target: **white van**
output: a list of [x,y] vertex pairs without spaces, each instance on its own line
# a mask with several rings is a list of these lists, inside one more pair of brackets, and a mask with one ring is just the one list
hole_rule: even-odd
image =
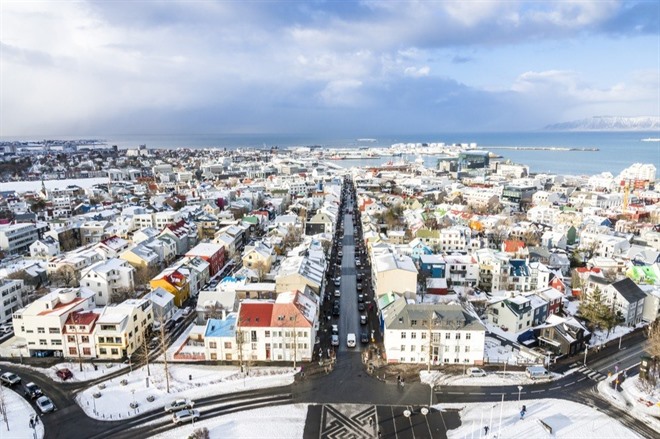
[[545,379],[550,378],[550,374],[549,373],[545,368],[546,367],[538,366],[530,366],[526,368],[526,373],[529,378],[534,379]]

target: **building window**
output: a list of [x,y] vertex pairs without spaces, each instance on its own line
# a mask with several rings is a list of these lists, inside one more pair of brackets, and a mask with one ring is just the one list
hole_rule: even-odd
[[402,331],[401,334],[401,339],[406,339],[407,335],[405,334],[407,333]]
[[417,333],[415,332],[411,332],[411,339],[416,339],[417,337]]
[[106,348],[101,348],[100,347],[99,352],[102,355],[106,355],[107,353],[107,352]]
[[217,343],[215,342],[210,342],[209,344],[209,348],[212,349],[216,349],[217,347]]
[[271,334],[271,332],[269,331],[265,331],[265,336],[266,338],[270,338]]
[[91,349],[89,348],[83,348],[83,355],[87,356],[91,356]]
[[112,348],[111,350],[111,354],[114,355],[118,355],[119,353],[117,348]]
[[427,334],[426,332],[422,332],[421,335],[421,339],[425,340],[426,338],[427,340]]
[[407,349],[404,348],[406,348],[405,345],[401,345],[401,352],[403,352]]
[[67,336],[67,341],[70,343],[74,343],[75,341],[75,337],[71,335]]
[[465,350],[466,354],[468,352],[470,352],[470,346],[465,346]]
[[39,345],[44,346],[48,345],[47,344],[47,340],[43,339],[40,339],[39,341]]
[[257,350],[257,343],[251,343],[251,350]]
[[37,333],[41,334],[45,333],[45,328],[43,328],[39,327],[41,328],[37,328]]
[[412,345],[410,350],[411,352],[415,352],[416,350],[416,346],[414,345]]
[[445,339],[449,340],[451,336],[451,335],[448,331],[445,335]]
[[471,333],[467,333],[466,336],[466,340],[470,340],[471,338]]
[[230,353],[226,353],[225,356],[225,360],[230,361],[232,361],[232,354]]
[[456,340],[460,340],[461,339],[461,335],[460,333],[456,333],[455,338]]
[[88,343],[89,341],[89,336],[83,336],[82,335],[81,340],[83,343]]
[[69,350],[69,355],[77,355],[77,351],[75,347],[70,347]]

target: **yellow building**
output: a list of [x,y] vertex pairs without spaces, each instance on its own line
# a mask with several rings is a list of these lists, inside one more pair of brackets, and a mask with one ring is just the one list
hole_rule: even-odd
[[183,304],[188,298],[190,289],[188,280],[184,275],[174,268],[168,268],[155,277],[150,281],[150,285],[153,291],[154,290],[160,287],[174,296],[174,305],[181,308]]

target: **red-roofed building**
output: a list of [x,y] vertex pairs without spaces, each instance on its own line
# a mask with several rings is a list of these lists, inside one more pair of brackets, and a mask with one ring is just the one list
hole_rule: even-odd
[[313,294],[309,296],[299,292],[287,292],[279,294],[276,301],[268,300],[245,300],[240,304],[237,325],[239,329],[238,357],[244,360],[269,361],[311,361],[316,336],[315,325],[318,318],[318,303]]
[[76,311],[71,313],[65,323],[64,330],[64,356],[74,359],[81,358],[96,358],[96,354],[95,343],[93,334],[97,320],[99,315],[92,311]]
[[513,254],[513,255],[520,254],[525,248],[525,244],[523,241],[515,240],[505,240],[502,244],[502,251],[506,253]]

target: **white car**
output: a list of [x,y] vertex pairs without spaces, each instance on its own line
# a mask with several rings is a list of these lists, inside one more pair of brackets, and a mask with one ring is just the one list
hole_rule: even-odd
[[352,348],[356,346],[356,337],[355,333],[349,333],[347,336],[347,346],[350,348]]
[[172,421],[173,419],[174,424],[179,425],[185,422],[194,421],[198,420],[200,416],[200,410],[182,410],[173,414]]
[[485,371],[483,369],[477,368],[469,368],[467,371],[467,375],[473,377],[483,377],[487,375]]
[[22,379],[15,374],[11,372],[6,372],[1,375],[0,376],[0,381],[4,384],[8,386],[12,386],[16,384],[20,384]]
[[331,345],[334,346],[338,346],[339,344],[339,336],[337,335],[332,335],[331,340]]
[[188,399],[177,399],[172,402],[163,409],[167,412],[170,413],[184,409],[189,409],[194,406],[194,402]]
[[36,400],[36,404],[40,411],[45,414],[46,413],[51,412],[55,410],[55,407],[51,400],[46,396],[41,396]]

